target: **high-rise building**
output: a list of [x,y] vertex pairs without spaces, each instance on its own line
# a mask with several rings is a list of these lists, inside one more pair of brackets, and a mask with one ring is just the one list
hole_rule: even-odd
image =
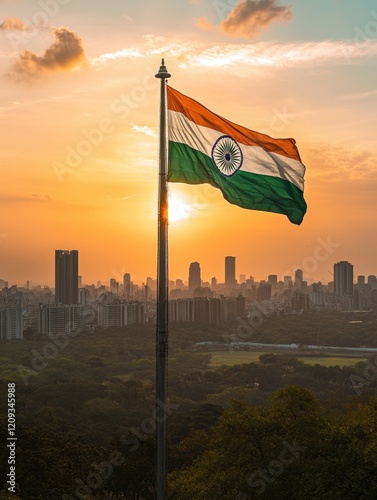
[[131,280],[130,275],[129,273],[125,273],[123,277],[123,292],[126,299],[127,300],[131,299],[130,298],[131,292]]
[[278,276],[276,275],[268,275],[267,283],[271,286],[272,290],[275,291],[277,287],[278,281]]
[[256,293],[257,301],[271,300],[271,290],[272,289],[271,285],[265,282],[266,281],[261,281],[257,290],[257,295]]
[[315,306],[323,306],[325,303],[325,296],[322,284],[320,282],[318,283],[313,283],[311,287],[312,288],[312,292],[310,293],[310,297],[311,303]]
[[292,282],[292,277],[290,276],[283,276],[284,288],[285,289],[291,289],[293,285]]
[[39,311],[39,333],[43,335],[53,336],[58,335],[66,335],[70,333],[70,309],[69,305],[65,304],[58,305],[41,305]]
[[358,286],[364,286],[365,284],[365,276],[361,275],[359,276],[357,276],[357,282]]
[[179,279],[176,279],[175,284],[175,288],[178,289],[182,289],[184,285],[183,280]]
[[106,329],[109,328],[119,327],[121,328],[131,324],[145,324],[146,313],[145,304],[140,302],[136,302],[134,303],[116,303],[99,305],[98,310],[98,322],[101,327]]
[[198,262],[194,262],[190,264],[189,269],[189,291],[192,292],[196,288],[200,287],[201,285],[201,274],[200,265]]
[[84,305],[89,303],[90,299],[90,290],[87,288],[80,288],[79,291],[79,304],[83,304]]
[[376,289],[377,287],[377,277],[374,275],[369,275],[367,278],[367,283],[372,286],[373,289]]
[[[147,277],[146,279],[146,283],[150,290],[154,292],[158,291],[157,290],[157,280],[152,278],[153,277]],[[169,287],[170,289],[170,284]]]
[[110,281],[110,292],[114,295],[118,295],[119,289],[119,283],[115,280],[117,279],[111,278]]
[[299,289],[302,287],[303,281],[303,272],[301,269],[297,269],[295,272],[295,283],[294,283],[296,288]]
[[91,323],[95,321],[95,314],[93,315],[93,308],[83,304],[76,304],[68,305],[64,304],[44,305],[40,304],[39,309],[38,328],[40,334],[49,336],[66,335],[74,336],[74,335],[87,329]]
[[2,279],[0,279],[0,290],[4,288],[7,288],[8,286],[8,282]]
[[334,286],[335,296],[342,297],[346,295],[353,295],[353,265],[346,261],[340,261],[334,265]]
[[236,284],[235,272],[236,262],[236,257],[230,256],[226,256],[225,259],[225,286],[228,287],[234,287]]
[[0,308],[0,336],[1,340],[6,340],[23,339],[23,321],[22,312],[21,308]]
[[78,250],[73,250],[69,251],[65,250],[55,250],[55,304],[78,304]]

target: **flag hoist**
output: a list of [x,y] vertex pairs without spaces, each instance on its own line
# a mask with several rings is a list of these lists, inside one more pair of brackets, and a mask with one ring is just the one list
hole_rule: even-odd
[[160,99],[160,134],[159,157],[159,185],[158,218],[158,242],[157,287],[158,291],[157,302],[156,345],[156,460],[156,471],[155,484],[157,500],[165,500],[166,442],[166,381],[168,346],[168,208],[167,185],[167,154],[166,91],[166,81],[170,76],[162,60],[161,67],[155,76],[161,80]]

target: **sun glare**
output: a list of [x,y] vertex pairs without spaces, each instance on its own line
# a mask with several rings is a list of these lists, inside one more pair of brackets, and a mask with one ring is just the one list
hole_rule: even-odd
[[193,215],[193,210],[190,205],[186,203],[182,195],[177,193],[170,190],[168,200],[169,222],[173,222],[190,219]]

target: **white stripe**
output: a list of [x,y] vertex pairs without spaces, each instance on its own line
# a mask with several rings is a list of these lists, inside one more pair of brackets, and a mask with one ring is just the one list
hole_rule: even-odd
[[[240,170],[247,172],[281,178],[290,182],[303,191],[304,187],[304,182],[305,166],[297,160],[278,154],[266,151],[261,146],[248,146],[238,143],[243,155],[243,163]],[[213,129],[199,125],[187,118],[184,114],[170,110],[168,111],[169,131],[169,140],[187,145],[210,157],[212,154],[212,149],[217,139],[224,134]]]

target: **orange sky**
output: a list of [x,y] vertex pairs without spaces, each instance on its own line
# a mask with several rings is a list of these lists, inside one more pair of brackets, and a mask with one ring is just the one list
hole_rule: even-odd
[[[237,256],[237,272],[263,279],[269,274],[292,274],[296,267],[303,268],[305,279],[329,282],[334,262],[345,259],[354,264],[355,274],[377,274],[376,252],[377,240],[376,107],[377,11],[369,0],[357,5],[351,0],[339,2],[318,1],[315,9],[294,0],[291,7],[271,0],[264,24],[256,22],[255,2],[247,1],[242,9],[233,2],[180,1],[155,3],[114,1],[111,13],[101,2],[53,2],[56,10],[42,10],[44,3],[0,0],[0,70],[2,77],[0,104],[1,135],[0,160],[0,278],[22,285],[28,280],[53,285],[55,248],[80,250],[80,271],[86,284],[129,273],[137,284],[156,274],[156,229],[159,83],[154,77],[164,56],[171,76],[170,84],[227,119],[275,137],[294,137],[307,170],[305,196],[309,209],[301,226],[292,225],[285,216],[245,210],[226,203],[219,192],[207,186],[171,185],[170,277],[187,279],[189,263],[200,261],[203,279],[224,279],[224,256]],[[314,27],[315,15],[325,20]]]

